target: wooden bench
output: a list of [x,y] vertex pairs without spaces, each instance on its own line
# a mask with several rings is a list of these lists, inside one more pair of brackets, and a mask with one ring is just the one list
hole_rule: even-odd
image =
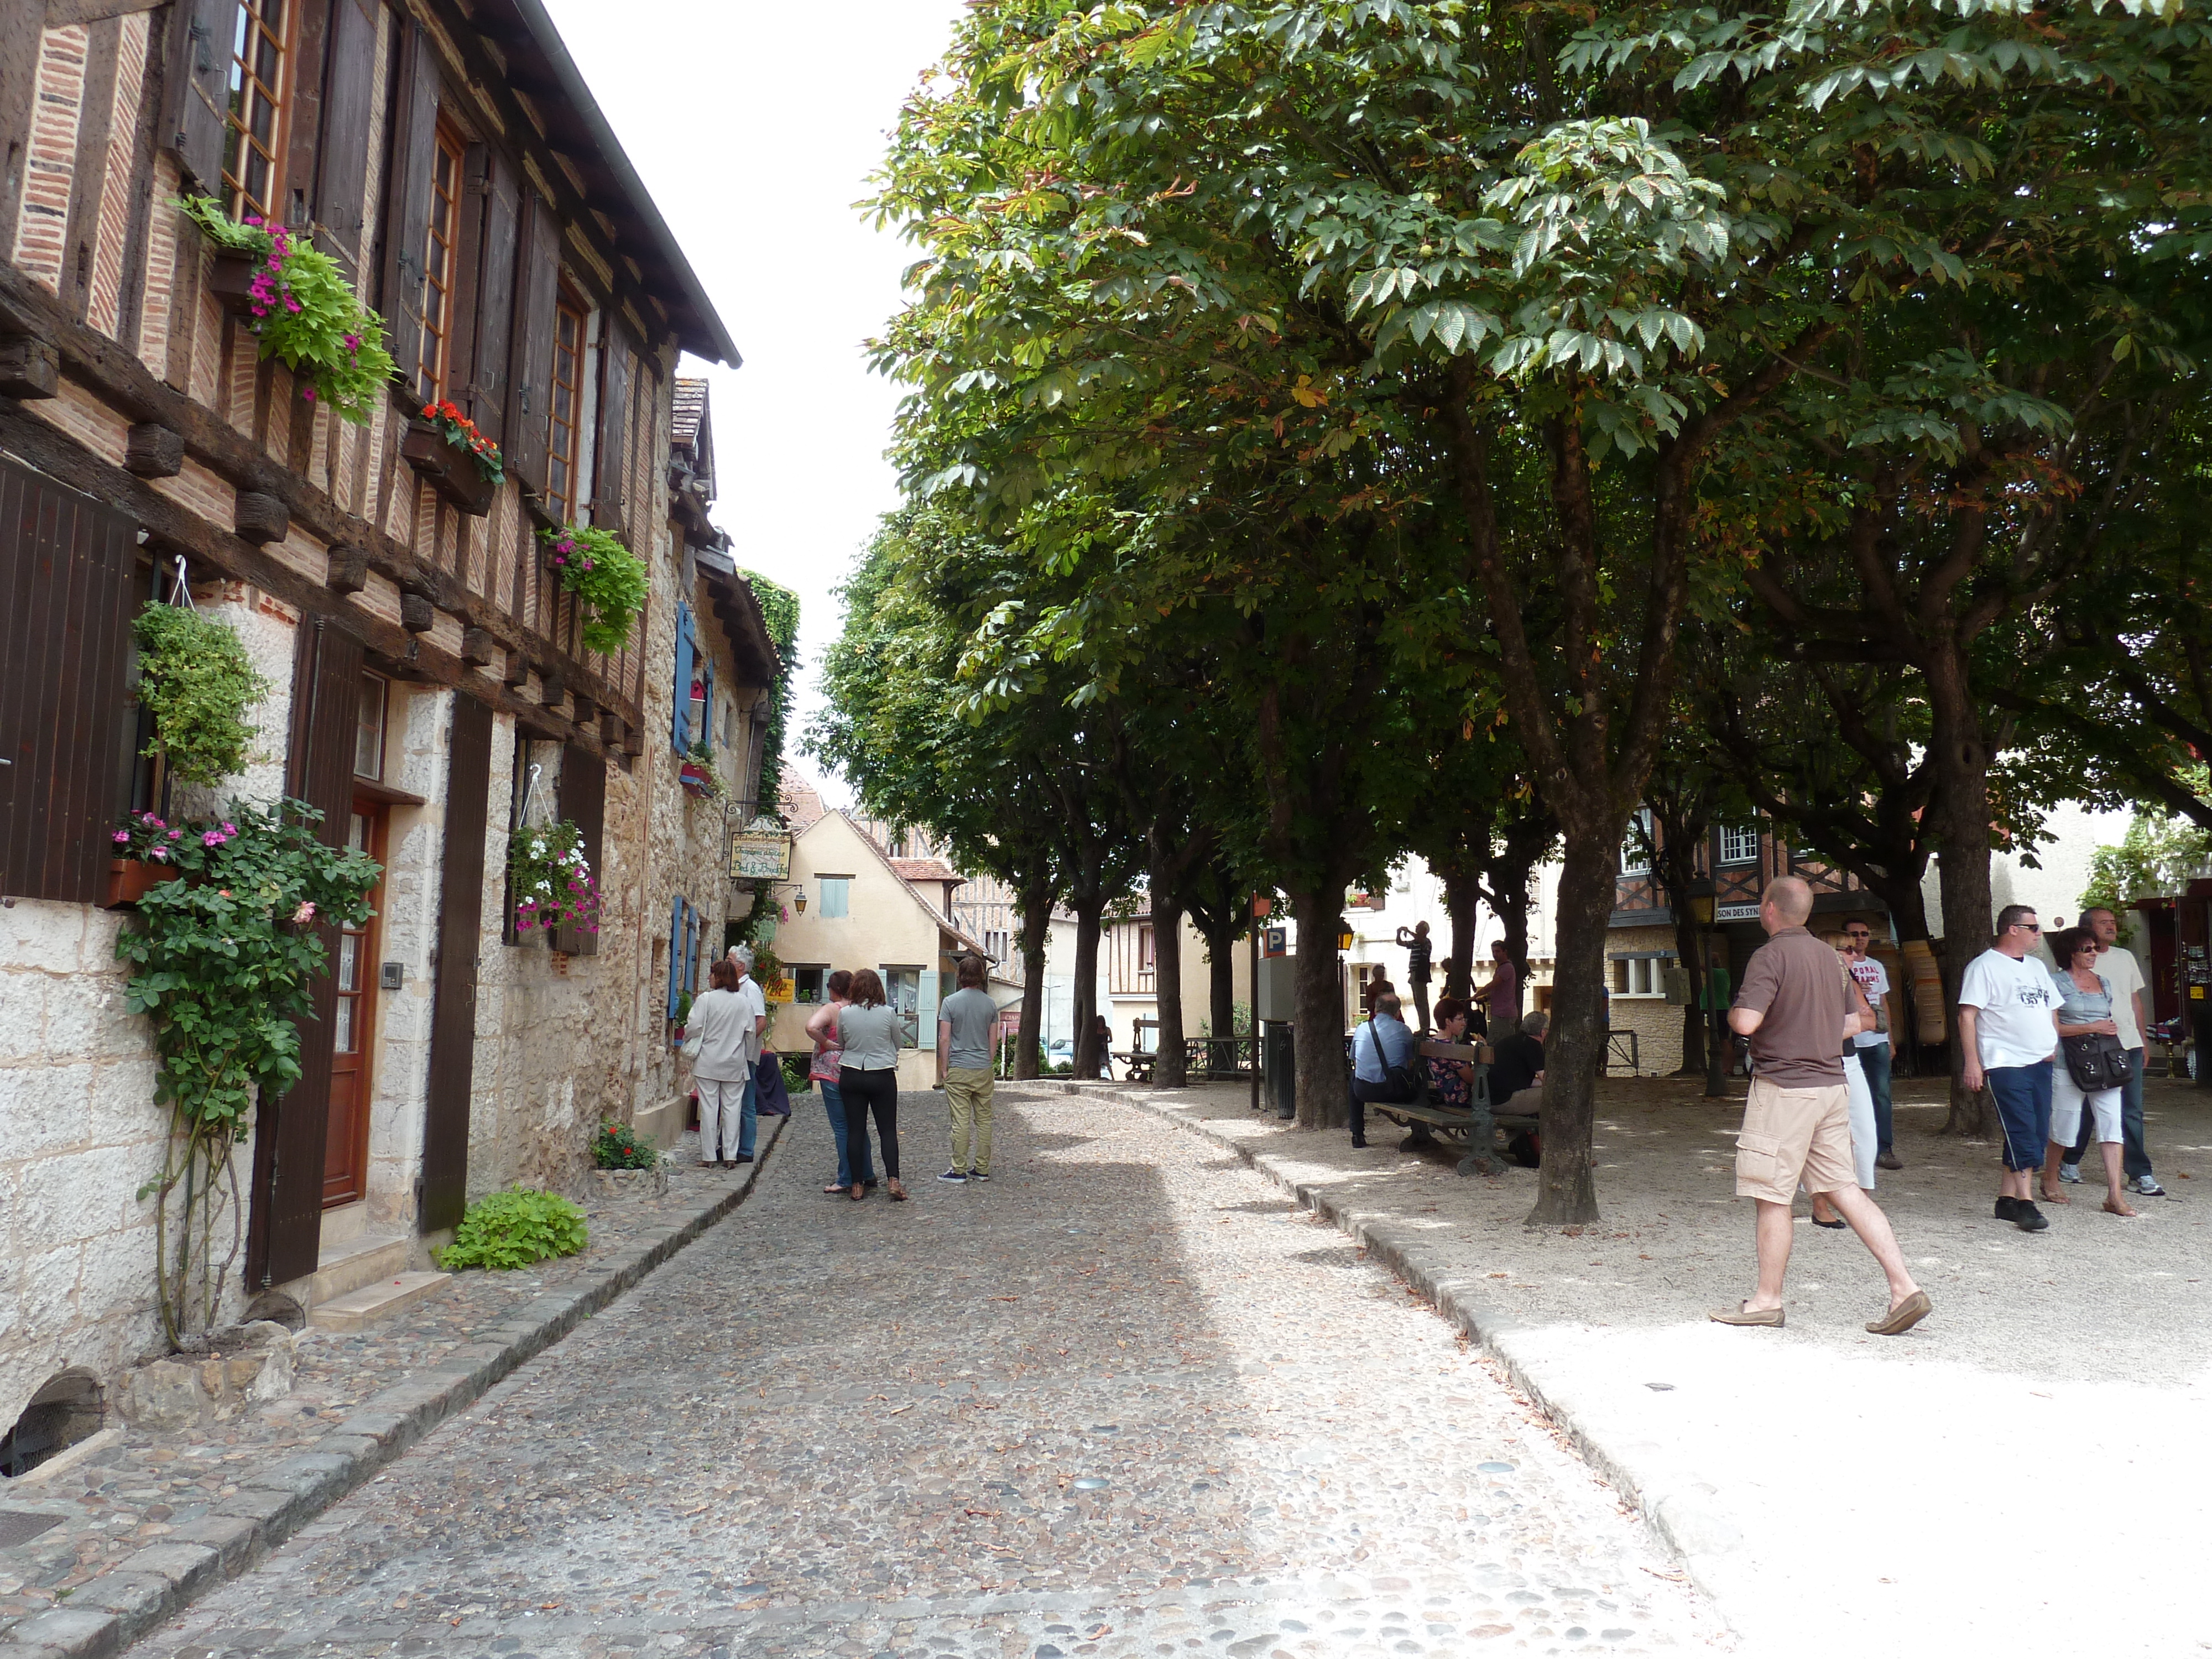
[[[1487,1083],[1492,1053],[1487,1045],[1456,1044],[1425,1039],[1417,1045],[1419,1064],[1428,1085],[1425,1099],[1413,1103],[1368,1102],[1365,1109],[1389,1118],[1411,1130],[1408,1148],[1437,1138],[1431,1131],[1467,1141],[1468,1152],[1457,1163],[1457,1173],[1463,1176],[1488,1170],[1487,1166],[1500,1163],[1498,1133],[1533,1130],[1538,1122],[1534,1115],[1520,1113],[1498,1114],[1492,1108]],[[1434,1064],[1443,1061],[1463,1062],[1474,1067],[1471,1109],[1447,1108],[1437,1102],[1431,1073]]]

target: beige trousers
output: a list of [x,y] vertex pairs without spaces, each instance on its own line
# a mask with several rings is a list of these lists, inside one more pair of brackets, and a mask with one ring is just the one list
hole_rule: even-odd
[[[992,1139],[994,1079],[989,1067],[947,1069],[945,1085],[949,1112],[952,1152],[951,1168],[957,1170],[989,1174]],[[971,1129],[973,1133],[973,1159],[969,1158]]]

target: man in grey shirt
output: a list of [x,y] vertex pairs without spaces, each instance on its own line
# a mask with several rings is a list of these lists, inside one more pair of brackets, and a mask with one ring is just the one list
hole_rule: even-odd
[[[978,954],[960,959],[957,974],[958,989],[939,1005],[939,1022],[949,1031],[948,1058],[945,1085],[950,1117],[952,1162],[939,1179],[950,1183],[989,1181],[993,1103],[993,1044],[999,1016],[998,1006],[985,988],[988,963]],[[973,1160],[970,1164],[971,1127],[973,1133]]]

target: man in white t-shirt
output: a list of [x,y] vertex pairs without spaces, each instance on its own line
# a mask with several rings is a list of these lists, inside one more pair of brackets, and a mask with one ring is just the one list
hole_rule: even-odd
[[[2106,907],[2094,907],[2083,913],[2080,924],[2089,929],[2100,945],[2096,969],[2111,984],[2115,1025],[2130,1060],[2130,1080],[2122,1091],[2124,1169],[2130,1191],[2147,1196],[2165,1196],[2148,1156],[2143,1129],[2144,1027],[2148,1012],[2143,1000],[2147,985],[2138,963],[2130,951],[2118,947],[2118,925],[2115,913]],[[2077,1144],[2068,1152],[2060,1169],[2061,1181],[2079,1182],[2079,1163],[2094,1137],[2094,1125],[2086,1126]]]
[[767,1021],[764,992],[752,975],[753,954],[750,948],[742,945],[732,947],[728,954],[740,976],[737,990],[749,1003],[752,1015],[751,1026],[745,1037],[745,1057],[748,1067],[741,1111],[739,1148],[735,1162],[744,1164],[754,1161],[758,1115],[758,1093],[752,1071],[761,1057]]
[[1891,1085],[1893,1056],[1887,999],[1891,988],[1885,966],[1870,954],[1872,927],[1863,916],[1851,916],[1844,924],[1845,945],[1844,954],[1850,969],[1875,1015],[1875,1028],[1858,1033],[1855,1038],[1856,1051],[1873,1105],[1877,1141],[1876,1165],[1884,1170],[1901,1170],[1904,1166],[1893,1150],[1893,1114]]
[[1957,1024],[1963,1051],[1962,1083],[1971,1091],[1988,1087],[2003,1130],[2003,1175],[1995,1207],[1995,1215],[2033,1233],[2050,1224],[2033,1200],[2029,1181],[2041,1164],[2051,1127],[2053,1055],[2057,1045],[2057,990],[2040,957],[2031,954],[2041,931],[2033,907],[2008,904],[1997,914],[1995,945],[1968,964],[1962,982]]

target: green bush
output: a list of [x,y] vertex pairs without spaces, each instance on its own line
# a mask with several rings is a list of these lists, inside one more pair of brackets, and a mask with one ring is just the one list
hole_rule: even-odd
[[604,1121],[592,1145],[592,1152],[598,1168],[611,1170],[648,1170],[657,1167],[662,1155],[653,1141],[640,1135],[632,1126]]
[[811,1054],[794,1054],[781,1055],[780,1062],[787,1091],[793,1093],[811,1093],[813,1085],[811,1073]]
[[556,1194],[519,1187],[489,1194],[469,1207],[456,1231],[453,1244],[436,1253],[437,1264],[447,1272],[471,1267],[507,1270],[530,1266],[542,1260],[574,1255],[585,1249],[588,1236],[585,1214],[575,1204]]

